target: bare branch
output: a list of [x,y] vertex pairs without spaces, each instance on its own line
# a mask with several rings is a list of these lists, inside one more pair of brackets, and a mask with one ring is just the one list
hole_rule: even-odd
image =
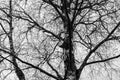
[[120,57],[120,53],[119,55],[105,59],[96,61],[86,63],[86,65],[88,65],[98,63],[106,62]]

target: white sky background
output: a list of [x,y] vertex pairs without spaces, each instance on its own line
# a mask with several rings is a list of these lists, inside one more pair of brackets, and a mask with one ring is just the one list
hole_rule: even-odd
[[[112,61],[112,63],[115,63],[113,64],[117,66],[111,66],[117,68],[117,71],[116,71],[118,74],[115,73],[114,69],[111,69],[107,64],[108,69],[109,69],[108,71],[113,74],[109,75],[106,75],[107,71],[106,71],[103,69],[100,68],[107,66],[105,65],[104,64],[98,65],[99,64],[92,65],[88,67],[87,65],[85,68],[81,76],[81,80],[109,80],[111,79],[107,77],[109,76],[113,78],[113,79],[110,80],[119,80],[120,78],[120,72],[119,74],[120,69],[119,62],[119,58]],[[13,44],[16,46],[16,50],[17,52],[17,47],[19,48],[18,42],[20,45],[21,43],[22,48],[24,48],[28,49],[27,51],[31,53],[32,54],[26,54],[26,51],[24,51],[24,50],[20,52],[21,54],[25,53],[25,55],[19,55],[20,58],[26,61],[31,62],[31,63],[36,65],[36,63],[37,65],[39,61],[40,60],[35,58],[39,56],[38,55],[37,52],[32,52],[35,50],[32,50],[31,46],[26,43],[26,39],[24,39],[24,36],[26,35],[19,36],[19,34],[21,31],[25,31],[29,25],[28,26],[27,22],[21,21],[19,21],[14,23],[14,26],[17,26],[14,31],[14,39],[15,43]],[[40,14],[38,14],[37,8],[38,10],[37,4],[38,6],[40,2],[39,1],[41,0],[28,0],[27,4],[28,5],[24,6],[24,1],[18,2],[21,7],[25,8],[26,11],[32,15],[30,16],[33,16],[36,21],[38,21],[41,25],[45,25],[41,23],[45,22],[41,19],[44,19],[45,16],[43,15],[46,14],[47,16],[47,11],[44,10],[44,9],[40,11]],[[42,38],[43,40],[45,36],[42,32],[38,33],[37,34],[37,29],[34,29],[32,35],[34,36],[28,36],[29,39],[31,39],[30,42],[33,43],[38,46],[38,45],[41,41]],[[78,45],[76,52],[76,56],[80,56],[76,58],[79,60],[83,60],[83,59],[87,52],[85,48],[80,45]],[[118,54],[120,50],[120,45],[117,45],[117,42],[116,45],[113,43],[114,46],[108,50],[107,49],[106,53],[111,54],[112,54],[112,52],[116,53],[114,55]],[[15,75],[14,74],[15,73],[10,74],[6,79],[7,80],[17,80]],[[35,70],[34,69],[30,69],[29,72],[32,72],[28,74],[27,70],[25,71],[24,71],[28,78],[29,74],[32,78],[31,74],[32,75]],[[2,3],[8,4],[8,0],[0,0],[0,4],[4,4]],[[41,68],[51,71],[50,70],[46,65]],[[27,65],[22,65],[20,62],[20,66],[23,68]],[[94,13],[90,15],[92,16],[90,17],[96,16],[96,14]],[[116,47],[115,51],[112,51],[113,47],[114,48]],[[9,71],[4,71],[3,74],[5,74]],[[89,71],[91,71],[90,68],[95,70],[92,72]],[[30,80],[35,80],[31,78],[29,78],[27,79]],[[50,27],[46,25],[45,28]],[[37,6],[35,6],[31,4],[35,4]],[[58,63],[53,64],[56,65],[58,65]],[[55,60],[54,62],[58,61],[59,60]],[[8,47],[10,47],[6,45],[8,44],[4,44]],[[49,30],[54,30],[54,28],[52,29]],[[93,18],[93,19],[97,19],[95,18],[97,17]],[[56,29],[55,27],[57,33],[57,29],[59,28]],[[46,43],[49,44],[49,43],[50,42]],[[59,47],[58,50],[59,52]],[[9,65],[8,62],[7,64]],[[89,76],[91,75],[92,77]],[[49,16],[51,16],[50,14]],[[48,19],[50,19],[49,17]],[[40,75],[42,75],[41,73]],[[37,14],[39,15],[36,15]],[[40,35],[37,35],[38,34]],[[62,71],[61,72],[62,74]],[[93,76],[92,74],[93,73]]]
[[[15,50],[18,51],[19,47],[22,47],[24,49],[24,48],[28,49],[27,51],[31,54],[26,54],[26,50],[24,53],[24,50],[20,52],[19,55],[20,53],[19,57],[23,60],[27,61],[35,65],[39,63],[40,62],[39,59],[35,59],[40,56],[36,56],[38,55],[35,51],[34,53],[31,47],[34,45],[31,45],[31,46],[26,43],[26,39],[24,39],[24,36],[26,35],[19,35],[21,32],[22,30],[22,32],[26,30],[29,25],[29,24],[26,23],[28,22],[20,21],[22,20],[13,22],[13,26],[15,26],[14,29],[13,37],[14,41]],[[33,0],[35,1],[31,0],[31,1],[29,0],[28,1],[28,2],[26,6],[25,7],[23,3],[25,2],[18,2],[18,3],[21,7],[25,8],[25,9],[29,14],[30,12],[31,17],[32,15],[35,20],[36,18],[36,20],[41,22],[41,20],[37,20],[38,18],[41,19],[44,17],[43,14],[46,13],[42,10],[40,13],[40,15],[35,15],[35,13],[37,14],[39,13],[35,12],[34,13],[35,9],[39,9],[37,7],[37,0]],[[38,33],[34,31],[38,31],[36,29],[32,31],[32,36],[30,33],[28,37],[30,42],[33,43],[37,44],[37,45],[39,44],[39,40],[42,40],[42,36],[44,38],[45,35],[41,35],[44,34],[40,32],[38,36]],[[32,76],[35,70],[33,68],[32,70],[31,68],[30,73],[28,71],[24,70],[25,75],[28,77],[28,80],[34,80],[31,78],[35,78]],[[6,80],[10,79],[13,80],[17,80],[16,76],[13,71],[9,76],[7,76]],[[45,66],[41,67],[43,66],[40,67],[47,70],[48,71],[50,70],[49,67],[46,66],[46,63]],[[5,47],[6,45],[8,49],[9,48],[8,43],[8,39],[6,39],[5,44],[6,42]],[[5,3],[6,5],[4,6],[8,5],[8,0],[5,1],[7,2],[1,0],[1,2],[4,2],[1,4]],[[19,62],[19,66],[22,68],[23,68],[27,65],[24,65],[20,63]],[[8,73],[9,71],[10,70],[2,72],[3,75],[0,76],[2,76]],[[14,4],[14,8],[18,9],[15,7],[15,6]],[[4,67],[4,68],[8,68],[9,66],[8,67]],[[21,55],[23,54],[25,53],[25,55]],[[34,5],[32,6],[31,6],[32,4]],[[35,3],[36,6],[34,6]],[[42,75],[41,72],[40,75]],[[33,11],[30,10],[32,9]],[[7,62],[6,64],[8,64]],[[39,16],[41,17],[38,17]]]

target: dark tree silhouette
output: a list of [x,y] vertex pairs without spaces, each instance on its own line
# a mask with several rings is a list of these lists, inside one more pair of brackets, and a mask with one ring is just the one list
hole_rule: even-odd
[[[0,58],[1,56],[1,62],[8,61],[12,66],[13,64],[14,69],[11,68],[11,71],[14,71],[17,76],[19,80],[27,80],[27,74],[24,73],[29,73],[29,68],[30,69],[35,69],[30,73],[34,73],[36,76],[36,80],[40,79],[40,78],[44,80],[48,78],[58,80],[82,80],[84,71],[87,75],[90,70],[91,76],[95,75],[95,71],[99,73],[104,69],[103,72],[107,72],[109,79],[113,77],[109,75],[108,69],[110,68],[117,72],[116,69],[111,66],[118,64],[113,61],[120,57],[119,51],[120,29],[120,21],[119,17],[120,9],[118,0],[33,0],[35,1],[29,0],[6,0],[5,5],[0,6],[0,23],[1,29],[0,37],[1,35],[0,49],[1,53]],[[46,78],[43,76],[45,73]],[[8,54],[8,57],[4,56]],[[83,70],[88,70],[86,71],[86,72]],[[93,68],[96,67],[98,68]],[[98,77],[101,78],[103,77]]]

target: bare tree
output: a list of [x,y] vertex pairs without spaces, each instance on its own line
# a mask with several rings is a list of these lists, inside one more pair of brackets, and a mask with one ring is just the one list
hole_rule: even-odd
[[[116,65],[120,62],[115,63],[115,59],[120,57],[119,50],[119,38],[120,40],[119,31],[120,22],[119,15],[119,6],[118,0],[33,0],[35,1],[29,0],[9,0],[9,2],[2,5],[0,9],[1,13],[0,20],[1,24],[1,40],[0,44],[1,44],[0,48],[1,54],[1,63],[7,60],[11,64],[15,67],[13,70],[17,76],[19,80],[26,80],[27,74],[29,71],[29,69],[35,69],[29,73],[34,73],[32,77],[34,77],[34,75],[36,79],[41,79],[45,80],[45,79],[68,80],[78,80],[82,79],[84,73],[89,74],[90,72],[90,78],[88,79],[93,79],[93,76],[97,73],[101,74],[101,71],[105,72],[105,73],[110,79],[114,78],[110,75],[115,71],[117,74],[117,68],[112,67]],[[48,76],[43,78],[44,74]],[[111,72],[108,71],[110,68]],[[8,55],[7,57],[4,55]],[[101,78],[103,77],[98,77]]]

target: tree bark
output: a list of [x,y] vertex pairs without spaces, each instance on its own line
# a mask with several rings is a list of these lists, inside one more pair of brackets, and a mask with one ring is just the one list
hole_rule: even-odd
[[72,39],[73,41],[73,27],[69,19],[67,19],[67,23],[66,21],[64,25],[65,27],[64,28],[66,32],[65,35],[65,37],[64,41],[62,45],[63,51],[65,57],[64,62],[64,67],[65,71],[64,80],[76,80],[76,72],[77,68],[76,68],[74,55],[73,44]]

